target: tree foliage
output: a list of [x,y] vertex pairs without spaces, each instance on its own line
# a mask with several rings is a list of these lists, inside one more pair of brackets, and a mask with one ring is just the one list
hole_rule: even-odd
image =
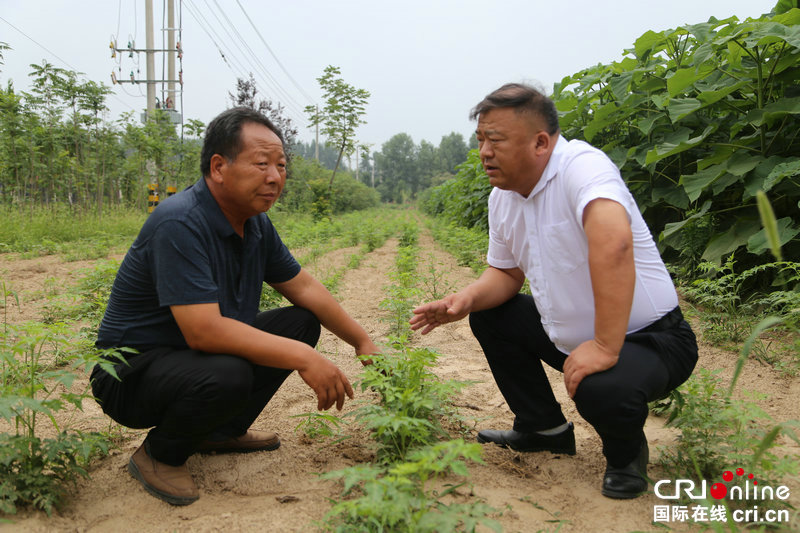
[[758,219],[756,192],[769,191],[778,221],[781,242],[789,255],[800,253],[798,208],[800,199],[800,136],[800,9],[792,8],[780,14],[739,21],[736,17],[683,26],[661,32],[647,31],[620,61],[585,69],[556,83],[553,96],[560,112],[562,130],[566,137],[584,139],[605,150],[619,167],[664,252],[682,259],[690,268],[702,260],[718,263],[733,251],[750,252],[750,264],[769,249]]
[[338,159],[331,176],[328,191],[332,190],[334,179],[343,156],[352,154],[355,150],[355,132],[358,126],[367,123],[362,119],[366,112],[365,108],[370,95],[367,90],[356,88],[343,80],[339,67],[329,66],[324,69],[323,75],[317,79],[324,94],[325,104],[321,110],[315,106],[309,105],[304,110],[309,114],[311,125],[322,125],[321,131],[327,138],[329,143],[339,147]]
[[284,107],[279,103],[273,103],[271,99],[257,98],[257,85],[252,73],[250,73],[249,79],[237,78],[236,90],[236,94],[228,93],[230,102],[235,106],[242,106],[254,109],[267,116],[282,133],[285,141],[289,147],[295,144],[298,131],[293,121],[284,112]]
[[[168,184],[180,188],[197,180],[199,165],[199,142],[195,139],[180,139],[174,124],[158,112],[155,119],[143,125],[135,121],[131,112],[115,123],[107,122],[106,100],[111,90],[104,85],[82,79],[81,74],[43,63],[31,65],[31,86],[29,91],[17,92],[10,80],[0,90],[0,203],[9,206],[25,206],[63,204],[82,209],[95,207],[100,214],[104,206],[120,204],[137,205],[143,208],[147,205],[148,183],[156,180],[162,188]],[[202,123],[190,120],[185,132],[190,135],[202,133]]]

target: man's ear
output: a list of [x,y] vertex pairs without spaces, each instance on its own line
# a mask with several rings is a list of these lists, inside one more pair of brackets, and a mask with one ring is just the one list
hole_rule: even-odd
[[535,143],[534,145],[536,154],[539,155],[546,153],[551,148],[554,138],[548,133],[544,129],[535,134]]
[[224,171],[226,166],[228,162],[226,158],[219,154],[215,154],[211,156],[210,165],[210,177],[214,182],[218,184],[222,184],[223,180]]

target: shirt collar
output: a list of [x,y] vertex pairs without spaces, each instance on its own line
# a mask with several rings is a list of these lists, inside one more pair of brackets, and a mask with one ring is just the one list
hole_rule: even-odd
[[555,147],[551,153],[550,157],[541,177],[531,192],[528,196],[529,199],[535,196],[546,187],[547,183],[557,175],[560,167],[560,162],[569,142],[559,132]]
[[[204,177],[202,177],[192,186],[200,204],[208,216],[209,224],[220,237],[226,238],[234,235],[238,236],[211,193]],[[259,226],[256,222],[257,217],[263,215],[258,215],[248,219],[245,223],[244,235],[246,240],[252,235],[257,242],[261,237],[261,232]]]
[[221,210],[217,202],[210,191],[204,177],[201,177],[192,187],[200,205],[207,216],[207,220],[214,231],[221,237],[227,237],[235,233],[233,228]]

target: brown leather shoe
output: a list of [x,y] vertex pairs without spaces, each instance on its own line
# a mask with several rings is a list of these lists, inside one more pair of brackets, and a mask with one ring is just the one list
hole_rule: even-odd
[[154,459],[147,454],[143,443],[132,456],[128,464],[128,469],[132,476],[139,481],[150,494],[173,505],[188,505],[199,499],[199,492],[186,466],[173,466],[162,463]]
[[277,449],[280,445],[280,441],[276,433],[272,432],[254,430],[250,429],[243,435],[222,441],[205,441],[199,444],[195,451],[198,453],[245,453],[259,451],[269,451]]

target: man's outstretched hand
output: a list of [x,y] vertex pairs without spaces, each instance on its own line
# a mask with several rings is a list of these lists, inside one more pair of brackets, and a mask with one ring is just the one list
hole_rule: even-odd
[[471,300],[460,293],[456,293],[448,296],[440,300],[421,305],[412,310],[413,316],[409,321],[412,330],[417,330],[422,329],[421,333],[425,335],[440,325],[451,322],[457,321],[468,315],[471,310],[472,304]]

